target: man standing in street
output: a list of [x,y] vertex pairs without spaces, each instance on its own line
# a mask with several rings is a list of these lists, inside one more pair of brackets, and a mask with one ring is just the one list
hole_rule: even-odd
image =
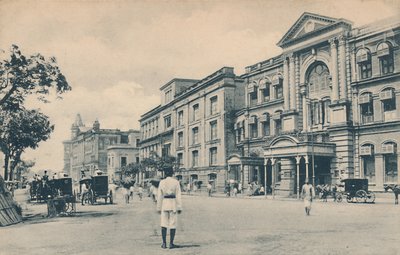
[[179,182],[173,177],[173,167],[164,168],[165,179],[160,181],[159,188],[158,186],[157,210],[161,215],[161,222],[162,244],[163,249],[167,248],[166,243],[166,237],[168,227],[170,230],[170,249],[177,248],[174,244],[174,239],[176,231],[177,223],[177,214],[180,214],[182,210],[181,191]]
[[305,183],[302,188],[302,196],[304,200],[305,211],[307,216],[311,215],[310,214],[311,207],[312,201],[315,196],[315,192],[313,186],[308,182],[310,181],[306,180]]

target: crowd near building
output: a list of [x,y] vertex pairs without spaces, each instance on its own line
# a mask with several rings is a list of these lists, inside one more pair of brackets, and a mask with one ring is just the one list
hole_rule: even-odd
[[[161,87],[161,104],[140,117],[140,158],[147,158],[153,151],[159,155],[170,155],[176,157],[178,162],[176,177],[186,183],[200,180],[213,183],[216,188],[222,188],[229,181],[240,182],[243,189],[253,182],[268,186],[267,190],[286,195],[296,194],[306,179],[315,185],[322,184],[334,184],[345,178],[368,178],[371,190],[383,190],[384,184],[400,182],[398,173],[400,157],[397,148],[400,138],[400,19],[395,17],[354,29],[350,20],[332,18],[310,13],[304,13],[277,44],[282,50],[282,54],[247,67],[243,75],[235,75],[233,68],[225,67],[201,80],[183,79],[174,79]],[[82,166],[81,160],[67,163],[75,170]],[[92,163],[91,167],[102,167]]]
[[82,120],[80,114],[77,114],[75,121],[72,125],[71,130],[71,139],[63,142],[64,148],[64,172],[70,175],[76,181],[81,179],[82,175],[89,176],[95,175],[95,171],[99,170],[108,175],[110,181],[118,181],[122,178],[121,169],[131,163],[139,162],[139,149],[138,147],[140,134],[138,130],[121,131],[118,129],[101,129],[100,124],[98,120],[94,121],[93,126],[86,127]]

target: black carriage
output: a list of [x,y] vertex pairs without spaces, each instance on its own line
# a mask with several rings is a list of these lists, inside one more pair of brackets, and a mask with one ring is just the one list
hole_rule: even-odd
[[346,197],[347,202],[354,202],[373,203],[375,200],[375,194],[371,191],[368,190],[368,179],[346,179],[341,181],[344,185],[344,192],[338,194],[337,197],[337,201],[339,202],[343,200],[344,196]]
[[[98,176],[93,176],[89,178],[83,179],[80,182],[80,196],[81,202],[82,204],[87,203],[93,204],[96,203],[98,198],[104,199],[106,205],[108,200],[111,205],[113,202],[113,197],[112,190],[109,190],[108,183],[108,176],[104,175],[100,175]],[[83,190],[82,186],[85,185],[87,189]]]
[[55,214],[64,213],[69,215],[76,212],[76,195],[72,188],[72,178],[62,178],[58,179],[55,179],[47,181],[48,189],[50,189],[50,196],[48,202],[48,214],[51,215]]
[[54,188],[50,185],[52,185],[52,182],[41,180],[32,180],[30,184],[30,200],[32,201],[41,202],[46,201],[54,197]]

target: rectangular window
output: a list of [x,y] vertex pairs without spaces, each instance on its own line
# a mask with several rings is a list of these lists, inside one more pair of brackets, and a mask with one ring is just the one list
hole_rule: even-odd
[[396,102],[395,98],[391,98],[393,99],[384,100],[382,101],[384,110],[384,112],[392,111],[396,110]]
[[281,134],[282,128],[282,123],[280,118],[279,120],[275,120],[275,135],[277,135]]
[[193,151],[192,152],[192,165],[193,167],[197,167],[198,165],[199,154],[197,150]]
[[253,138],[257,138],[258,136],[258,127],[257,123],[259,122],[255,122],[255,123],[250,125],[250,130],[252,139]]
[[165,129],[166,129],[170,127],[171,127],[171,116],[170,115],[165,117],[164,116],[164,121]]
[[199,143],[198,136],[198,131],[199,131],[198,127],[196,127],[192,129],[192,144],[197,144]]
[[214,98],[213,96],[210,100],[210,115],[214,115],[214,114],[218,113],[218,102],[217,98],[218,99],[216,95]]
[[184,145],[184,139],[183,132],[179,132],[178,135],[178,147],[183,147]]
[[183,115],[183,111],[179,111],[178,114],[178,126],[184,125],[183,124],[183,120],[184,116]]
[[262,126],[263,136],[269,136],[270,134],[270,122],[268,121],[264,122],[263,121]]
[[250,106],[255,106],[257,104],[258,100],[257,90],[255,90],[255,92],[249,94],[250,104]]
[[199,105],[197,104],[192,106],[194,107],[193,108],[192,121],[195,121],[199,119]]
[[241,142],[242,138],[242,130],[243,129],[239,128],[237,130],[237,141],[238,143]]
[[394,66],[393,59],[392,55],[387,55],[383,57],[380,57],[381,74],[386,74],[393,73],[394,69]]
[[385,183],[397,183],[398,181],[398,177],[397,156],[396,154],[389,154],[384,156],[385,166]]
[[184,166],[183,165],[183,153],[178,153],[177,156],[177,161],[178,167]]
[[165,157],[170,155],[171,149],[171,144],[165,144],[162,149],[162,157]]
[[214,121],[210,122],[210,140],[214,140],[217,139],[218,135],[217,128],[217,121]]
[[268,85],[264,90],[263,88],[263,92],[264,102],[268,102],[270,99],[270,90]]
[[215,146],[214,148],[210,148],[210,166],[216,165],[217,163],[217,149]]
[[121,157],[121,167],[125,167],[127,164],[127,157]]
[[362,104],[360,105],[361,115],[361,120],[363,124],[370,123],[372,123],[374,121],[373,116],[373,105],[372,100],[370,103]]
[[359,67],[361,78],[361,79],[365,79],[371,77],[372,75],[372,68],[371,61],[364,61],[366,62],[361,62],[359,63]]
[[275,86],[274,87],[275,93],[275,97],[276,99],[280,99],[283,98],[283,86],[281,85],[277,85]]

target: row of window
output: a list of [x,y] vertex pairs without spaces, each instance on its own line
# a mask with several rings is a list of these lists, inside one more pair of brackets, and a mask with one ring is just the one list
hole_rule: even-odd
[[250,106],[254,106],[258,104],[260,102],[262,103],[267,102],[273,99],[279,99],[283,98],[283,90],[282,79],[278,77],[276,82],[275,80],[272,86],[268,83],[263,83],[262,85],[258,86],[257,84],[253,83],[249,84],[248,87],[248,101]]
[[[381,91],[379,95],[381,103],[381,108],[383,112],[383,120],[391,120],[396,118],[396,101],[395,90],[392,88],[386,88],[385,90]],[[374,122],[374,101],[371,92],[365,92],[360,95],[359,98],[360,111],[361,123],[365,124]]]
[[[217,165],[217,159],[218,154],[217,147],[213,147],[209,149],[209,165],[212,166]],[[199,165],[199,151],[197,150],[193,150],[191,153],[191,167],[198,167]],[[178,153],[177,156],[177,163],[179,166],[183,166],[183,153]]]
[[[381,145],[381,153],[383,154],[384,166],[384,183],[398,183],[398,165],[397,144],[392,142],[388,142]],[[361,155],[363,173],[365,178],[369,179],[370,182],[375,183],[376,181],[376,170],[377,168],[375,164],[374,148],[374,144],[366,144],[360,147],[360,157]]]
[[[211,121],[209,124],[209,140],[212,141],[218,139],[218,130],[217,121],[215,120],[216,121]],[[193,129],[192,127],[192,134],[191,139],[192,137],[191,144],[194,145],[199,144],[199,129],[198,127],[194,127]],[[184,132],[182,131],[177,133],[177,146],[180,147],[184,147]]]
[[[381,42],[377,47],[377,56],[379,60],[380,70],[381,75],[389,74],[394,72],[394,58],[391,44],[388,42]],[[359,75],[360,79],[366,79],[372,77],[372,62],[371,53],[368,48],[362,48],[357,51],[356,55],[356,59],[359,71]]]

